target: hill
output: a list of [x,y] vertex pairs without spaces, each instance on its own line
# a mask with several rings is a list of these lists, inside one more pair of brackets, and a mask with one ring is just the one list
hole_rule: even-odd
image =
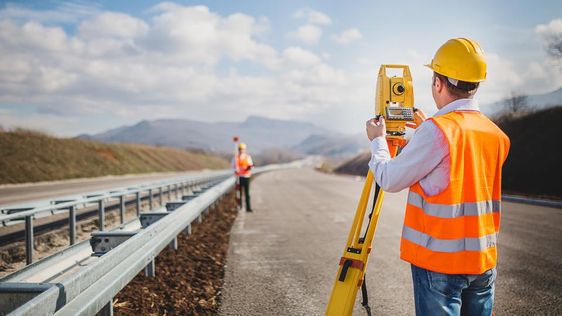
[[511,146],[508,158],[504,166],[504,176],[503,183],[504,191],[517,194],[527,194],[547,197],[562,198],[562,185],[558,182],[562,177],[562,169],[559,164],[562,160],[562,105],[552,108],[532,113],[522,117],[510,118],[503,118],[498,124],[511,139]]
[[0,184],[30,182],[111,175],[118,175],[136,173],[194,170],[209,168],[225,168],[230,165],[225,159],[206,153],[173,148],[137,145],[106,144],[101,142],[75,139],[61,139],[48,136],[37,132],[20,130],[12,132],[0,132],[0,148],[2,159],[0,159]]
[[369,169],[368,164],[371,158],[371,153],[367,151],[362,153],[344,162],[333,170],[336,173],[356,175],[362,176],[366,176]]
[[[511,141],[509,156],[503,167],[503,189],[505,193],[518,194],[560,199],[562,198],[562,186],[558,182],[562,177],[562,169],[559,164],[562,160],[562,105],[516,117],[504,116],[498,120],[497,124],[509,137]],[[336,168],[334,172],[365,176],[368,169],[367,165],[370,158],[370,153],[363,153],[345,162]]]
[[135,125],[120,127],[103,133],[92,135],[81,135],[77,138],[97,140],[114,143],[137,143],[160,146],[166,146],[182,148],[192,148],[220,152],[231,152],[234,148],[231,140],[233,135],[238,135],[242,140],[250,145],[250,150],[255,153],[265,149],[290,147],[298,144],[311,135],[329,133],[324,129],[306,122],[279,120],[255,116],[251,116],[242,122],[218,122],[214,123],[180,119],[164,119],[149,121],[143,121]]
[[[546,93],[542,94],[526,95],[526,106],[536,111],[538,110],[542,110],[557,106],[562,104],[562,88]],[[505,109],[507,98],[490,104],[481,105],[482,112],[491,117],[495,117],[502,114]]]

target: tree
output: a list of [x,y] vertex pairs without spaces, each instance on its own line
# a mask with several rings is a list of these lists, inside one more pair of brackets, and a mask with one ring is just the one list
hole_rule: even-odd
[[510,96],[507,97],[504,102],[506,111],[508,115],[517,115],[527,111],[528,107],[528,99],[527,95],[520,94],[514,91],[511,91]]
[[562,33],[558,33],[554,34],[550,34],[550,35],[546,37],[547,45],[547,53],[552,57],[558,59],[562,59]]

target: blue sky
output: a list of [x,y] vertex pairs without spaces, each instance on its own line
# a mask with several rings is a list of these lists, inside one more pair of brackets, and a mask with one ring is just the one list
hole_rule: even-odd
[[477,94],[481,104],[489,104],[506,96],[512,91],[530,94],[552,91],[562,86],[562,69],[560,61],[548,57],[544,48],[544,36],[562,33],[562,5],[557,1],[516,2],[512,1],[475,1],[458,3],[438,1],[354,1],[352,5],[339,1],[183,1],[169,2],[147,1],[20,1],[0,3],[0,125],[9,128],[17,126],[37,129],[61,136],[100,132],[113,127],[133,124],[143,119],[182,118],[209,121],[241,121],[251,114],[274,118],[311,121],[326,128],[349,133],[361,132],[365,121],[372,113],[376,75],[380,63],[402,63],[410,65],[413,74],[416,104],[430,113],[434,112],[429,85],[431,73],[422,65],[430,61],[437,48],[449,38],[463,36],[478,40],[488,55],[488,79]]

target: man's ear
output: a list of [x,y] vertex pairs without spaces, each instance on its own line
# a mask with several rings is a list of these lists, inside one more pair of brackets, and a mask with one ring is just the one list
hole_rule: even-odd
[[446,84],[440,79],[442,78],[436,77],[435,82],[435,86],[436,90],[438,93],[442,93],[442,89],[444,88],[444,84]]

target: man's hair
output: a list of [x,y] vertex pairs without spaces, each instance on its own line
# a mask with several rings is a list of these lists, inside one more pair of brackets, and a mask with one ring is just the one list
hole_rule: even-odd
[[439,79],[445,83],[446,88],[450,94],[457,98],[472,98],[476,92],[479,86],[479,83],[468,82],[452,79],[438,73],[434,72],[434,77]]

